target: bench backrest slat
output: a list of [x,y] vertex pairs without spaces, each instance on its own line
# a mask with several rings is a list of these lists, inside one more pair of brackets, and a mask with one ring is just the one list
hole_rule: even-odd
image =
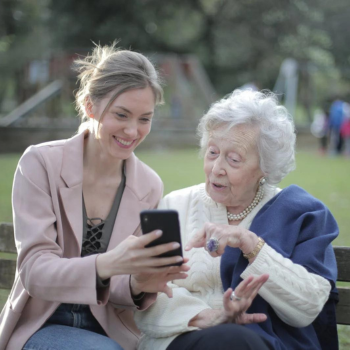
[[14,236],[13,225],[12,223],[1,223],[0,226],[0,252],[3,252],[16,253],[16,248],[14,240]]
[[16,261],[14,260],[10,260],[0,259],[0,289],[11,289],[13,284],[16,270]]
[[350,288],[344,287],[340,287],[338,288],[339,296],[339,302],[337,306],[337,323],[340,324],[350,325]]
[[340,287],[338,288],[339,296],[339,302],[336,308],[336,312],[337,324],[350,325],[350,288],[346,287]]
[[350,282],[350,247],[342,247],[338,246],[340,247],[334,247],[334,250],[337,262],[338,270],[338,276],[337,280],[339,281],[346,282]]

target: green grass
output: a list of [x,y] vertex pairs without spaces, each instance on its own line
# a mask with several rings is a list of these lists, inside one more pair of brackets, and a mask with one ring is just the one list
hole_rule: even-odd
[[338,331],[339,345],[339,350],[346,350],[350,349],[350,326],[338,325]]
[[199,158],[198,151],[194,149],[188,149],[190,150],[162,151],[152,152],[141,151],[137,152],[137,156],[157,172],[164,182],[164,195],[174,190],[194,185],[203,182],[205,178],[203,170],[203,161]]
[[12,260],[16,260],[17,258],[17,254],[15,253],[8,253],[0,252],[0,257],[1,259]]
[[11,196],[12,185],[13,177],[20,155],[18,154],[8,154],[0,155],[0,222],[8,222],[12,221]]
[[281,187],[285,187],[291,184],[296,184],[300,186],[327,205],[337,221],[340,229],[340,234],[334,243],[336,245],[343,245],[350,246],[350,181],[350,161],[344,158],[326,158],[313,153],[303,152],[297,153],[297,169],[286,177],[281,183]]
[[5,305],[9,292],[8,290],[0,289],[0,308],[1,310],[4,305]]

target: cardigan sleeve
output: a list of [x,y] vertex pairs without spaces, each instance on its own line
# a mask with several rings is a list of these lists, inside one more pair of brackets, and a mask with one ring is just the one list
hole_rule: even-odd
[[189,321],[200,312],[211,307],[200,299],[195,297],[185,288],[179,287],[174,284],[169,284],[173,291],[173,298],[169,298],[163,293],[159,294],[155,303],[146,311],[136,311],[134,317],[136,324],[141,331],[143,333],[152,338],[159,338],[168,337],[190,331],[196,330],[199,328],[188,326]]
[[331,288],[329,281],[319,275],[308,272],[305,268],[289,259],[284,257],[271,247],[265,243],[254,262],[244,270],[241,276],[244,279],[251,275],[260,275],[267,272],[270,276],[268,281],[260,289],[259,294],[269,303],[281,320],[291,326],[298,327],[305,327],[312,323],[321,311],[329,296]]

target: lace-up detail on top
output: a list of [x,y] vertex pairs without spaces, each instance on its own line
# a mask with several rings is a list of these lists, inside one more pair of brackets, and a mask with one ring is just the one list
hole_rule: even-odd
[[100,218],[87,218],[87,223],[86,221],[87,229],[87,233],[86,237],[84,237],[82,245],[82,250],[84,251],[84,255],[89,255],[94,253],[98,251],[101,247],[101,243],[100,241],[102,237],[103,231],[104,226],[106,221]]

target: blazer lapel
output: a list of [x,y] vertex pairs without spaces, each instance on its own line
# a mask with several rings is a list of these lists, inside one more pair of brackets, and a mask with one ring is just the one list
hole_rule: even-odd
[[117,246],[118,244],[129,236],[136,233],[140,223],[140,211],[145,210],[150,208],[150,203],[140,201],[131,190],[126,186],[122,198],[114,226],[112,235],[108,246],[108,250],[110,250]]
[[112,249],[129,236],[138,233],[138,228],[140,224],[140,212],[143,210],[150,209],[150,204],[146,199],[151,187],[144,182],[146,178],[143,165],[133,153],[126,161],[126,184],[116,219],[114,226],[112,235],[109,243],[108,250]]
[[62,163],[61,176],[67,186],[59,189],[63,208],[70,226],[74,235],[75,239],[80,251],[81,250],[83,230],[82,195],[83,173],[83,162],[84,142],[84,138],[88,131],[77,135],[70,139],[68,139],[64,146]]
[[79,184],[74,187],[70,188],[60,188],[60,193],[63,207],[70,226],[74,235],[75,239],[80,251],[81,251],[82,240],[83,232],[83,221],[82,204],[83,206],[82,197],[82,184]]

